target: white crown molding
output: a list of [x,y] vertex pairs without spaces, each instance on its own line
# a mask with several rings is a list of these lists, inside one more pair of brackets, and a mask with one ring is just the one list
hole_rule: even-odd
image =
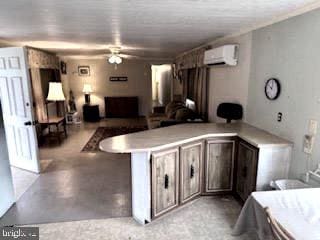
[[193,51],[201,48],[216,44],[216,43],[235,37],[248,33],[261,28],[286,20],[293,17],[301,15],[316,9],[320,7],[320,1],[315,1],[315,2],[308,4],[289,13],[282,15],[273,17],[272,19],[266,22],[260,23],[256,25],[246,28],[242,29],[239,31],[210,41],[197,47],[179,54],[175,58],[180,57]]

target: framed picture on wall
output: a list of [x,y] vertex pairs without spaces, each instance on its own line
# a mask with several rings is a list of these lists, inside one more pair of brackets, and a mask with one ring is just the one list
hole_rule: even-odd
[[78,66],[78,75],[81,76],[90,76],[90,67],[88,66]]
[[63,60],[62,62],[61,60],[60,65],[61,74],[67,74],[67,67],[65,62]]

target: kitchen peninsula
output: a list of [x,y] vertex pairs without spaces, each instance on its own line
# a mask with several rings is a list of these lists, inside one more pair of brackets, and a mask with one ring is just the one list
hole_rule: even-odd
[[113,137],[101,141],[100,150],[115,153],[131,153],[132,201],[132,214],[135,220],[142,224],[147,223],[173,209],[201,195],[222,194],[233,194],[243,201],[254,191],[268,190],[269,182],[274,179],[287,178],[290,164],[292,146],[291,142],[244,123],[224,124],[207,123],[193,124],[183,124]]

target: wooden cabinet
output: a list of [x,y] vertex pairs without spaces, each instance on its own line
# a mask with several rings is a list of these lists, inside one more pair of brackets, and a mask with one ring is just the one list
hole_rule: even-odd
[[[153,219],[202,194],[231,193],[235,194],[245,201],[252,191],[265,190],[271,179],[285,178],[287,175],[287,170],[283,168],[289,164],[291,150],[291,146],[276,149],[272,148],[256,148],[240,138],[227,137],[225,138],[211,138],[188,143],[170,149],[166,149],[151,153],[151,166],[149,153],[135,153],[132,158],[133,175],[135,175],[133,194],[139,191],[139,194],[135,194],[133,199],[134,217],[144,223]],[[149,171],[146,175],[137,174],[142,169],[151,169],[151,177]],[[281,169],[275,169],[274,165]],[[257,175],[257,169],[261,170]],[[143,206],[138,209],[137,205]],[[140,160],[145,158],[145,162]]]
[[83,107],[83,120],[87,122],[96,122],[100,121],[100,118],[99,105],[84,104]]
[[179,148],[172,149],[163,151],[152,154],[152,218],[156,217],[170,210],[175,207],[179,205]]
[[180,175],[180,199],[181,203],[185,203],[187,201],[192,199],[201,194],[202,173],[203,157],[203,142],[196,142],[194,143],[188,144],[181,147],[180,154],[180,170],[181,168]]
[[228,191],[232,191],[233,181],[234,152],[235,150],[235,140],[222,140],[212,139],[207,141],[207,148],[205,172],[205,193],[223,192]]
[[244,202],[247,198],[251,193],[251,192],[255,191],[256,185],[257,168],[258,154],[258,149],[257,149],[250,145],[242,141],[240,141],[238,145],[237,164],[236,192]]

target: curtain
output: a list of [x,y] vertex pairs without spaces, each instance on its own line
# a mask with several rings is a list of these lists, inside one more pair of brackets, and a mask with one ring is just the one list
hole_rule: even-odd
[[204,53],[208,48],[209,47],[205,47],[200,49],[194,50],[186,54],[177,57],[175,61],[177,70],[184,69],[189,69],[199,67],[203,67],[204,65]]
[[39,121],[46,120],[47,118],[45,106],[45,101],[46,95],[45,97],[42,88],[42,84],[41,80],[40,69],[38,68],[30,68],[30,74],[32,89],[33,95],[33,99],[36,118]]
[[28,47],[27,50],[28,58],[28,62],[32,87],[33,99],[34,102],[36,119],[40,121],[47,119],[47,116],[45,103],[48,91],[48,81],[60,81],[59,63],[59,59],[54,55],[50,53],[44,52],[44,51]]
[[182,69],[184,70],[180,70],[180,77],[182,81],[182,101],[185,101],[188,96],[188,90],[189,86],[188,81],[189,77],[188,79],[188,69]]
[[204,48],[197,49],[186,54],[180,56],[176,58],[175,63],[176,76],[180,78],[182,82],[182,99],[184,102],[187,97],[195,101],[197,114],[204,120],[207,121],[208,117],[208,106],[207,102],[208,92],[208,69],[203,61],[204,57],[204,53],[209,47],[202,47]]
[[196,102],[196,111],[199,116],[204,120],[207,121],[208,117],[208,107],[207,103],[208,91],[208,68],[206,67],[196,67],[198,68],[186,69],[181,70],[182,72],[181,76],[183,85],[183,101],[185,101],[187,97],[188,98]]
[[208,116],[208,106],[207,102],[208,92],[208,68],[206,67],[200,67],[196,69],[196,77],[194,81],[194,93],[197,111],[197,112],[201,117],[203,119],[207,122]]

